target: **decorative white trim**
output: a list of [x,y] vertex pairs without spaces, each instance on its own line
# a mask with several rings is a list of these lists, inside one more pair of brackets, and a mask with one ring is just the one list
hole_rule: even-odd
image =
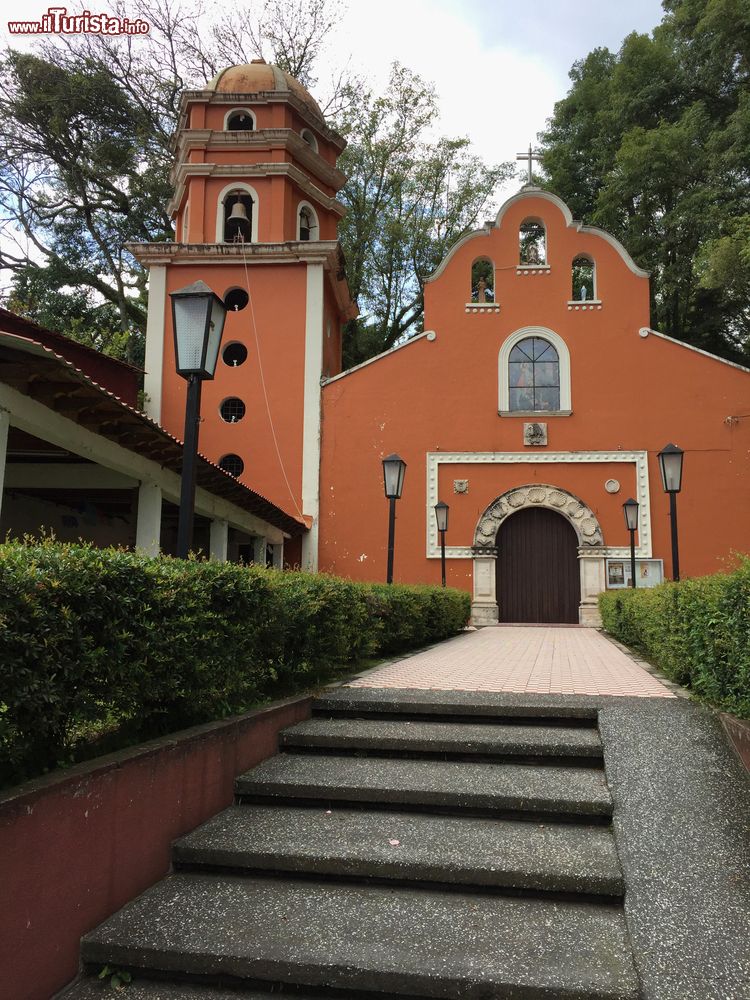
[[547,274],[551,273],[551,266],[546,263],[542,264],[520,264],[516,265],[516,274],[520,276],[530,276]]
[[603,545],[603,534],[597,516],[579,497],[567,490],[546,484],[533,483],[511,488],[493,500],[480,515],[475,530],[473,549],[485,553],[495,546],[498,529],[505,519],[517,511],[531,507],[544,507],[558,512],[568,520],[576,534],[579,550],[599,552]]
[[493,228],[500,227],[504,216],[510,207],[520,200],[527,198],[540,198],[548,201],[557,207],[563,215],[567,227],[581,233],[600,237],[615,249],[631,272],[640,277],[649,277],[649,272],[637,266],[625,248],[614,236],[596,227],[586,226],[574,219],[567,205],[557,196],[547,191],[527,185],[519,192],[510,198],[500,207],[495,220],[485,223],[484,227],[466,234],[450,248],[434,272],[425,279],[425,284],[435,280],[441,275],[456,252],[469,241],[479,236],[489,236]]
[[601,310],[603,303],[599,300],[594,299],[590,300],[568,300],[567,305],[568,311],[572,311]]
[[[445,452],[427,453],[426,460],[427,489],[426,504],[426,556],[431,559],[440,557],[437,529],[433,512],[434,506],[438,501],[438,486],[440,465],[466,465],[479,464],[499,465],[536,463],[541,464],[630,463],[635,464],[636,478],[636,498],[639,503],[639,528],[637,554],[643,558],[652,558],[649,481],[647,451],[573,452],[527,452],[510,453],[494,452]],[[473,555],[471,546],[446,546],[446,557],[454,559],[472,559]],[[629,547],[611,547],[604,545],[597,550],[601,555],[622,558],[629,556]]]
[[499,313],[501,308],[499,303],[492,302],[478,303],[471,302],[465,304],[465,311],[467,314],[484,313]]
[[630,255],[621,243],[609,233],[595,227],[586,226],[574,219],[568,206],[562,199],[550,192],[539,188],[526,186],[515,195],[508,199],[500,208],[495,220],[495,225],[499,227],[505,214],[512,205],[526,198],[540,198],[548,201],[557,207],[563,216],[567,227],[572,228],[579,232],[598,236],[610,244],[619,254],[630,270],[639,277],[649,277],[649,273],[637,266]]
[[312,524],[302,543],[302,568],[310,572],[317,572],[318,562],[320,467],[321,381],[323,357],[324,271],[322,264],[307,266],[304,380],[302,492],[302,512],[312,517]]
[[163,385],[163,363],[165,344],[166,278],[167,267],[162,264],[155,265],[149,268],[147,320],[144,368],[144,412],[157,423],[161,423],[161,409]]
[[406,347],[411,345],[422,339],[432,342],[436,340],[437,334],[433,331],[425,331],[420,334],[411,337],[402,343],[398,344],[384,352],[356,365],[349,369],[329,378],[322,380],[322,385],[327,385],[352,374],[357,371],[383,359]]
[[223,131],[229,131],[228,126],[229,118],[235,113],[240,112],[248,114],[252,121],[252,129],[248,130],[231,130],[234,131],[255,131],[257,127],[257,121],[255,113],[250,109],[246,107],[235,107],[229,109],[224,116]]
[[650,328],[644,327],[639,329],[639,336],[644,339],[651,335],[716,361],[744,372],[750,372],[750,368],[728,360],[687,343],[676,339]]
[[224,203],[229,194],[235,191],[240,190],[250,195],[253,202],[251,217],[251,242],[258,243],[259,198],[256,190],[246,182],[237,181],[224,187],[220,193],[217,201],[215,243],[224,243]]
[[307,210],[311,213],[313,221],[313,226],[311,226],[310,242],[318,242],[320,235],[320,230],[318,214],[312,205],[307,201],[302,200],[297,204],[296,225],[296,240],[301,242],[301,233],[300,214],[303,209]]
[[[566,343],[559,335],[545,327],[529,326],[515,331],[502,344],[499,354],[498,376],[499,384],[499,398],[498,413],[512,415],[518,411],[511,411],[509,400],[510,396],[508,367],[510,353],[517,343],[528,337],[539,337],[548,341],[557,350],[559,361],[560,395],[559,411],[551,412],[568,411],[572,410],[571,395],[571,377],[570,356]],[[535,416],[545,416],[551,411],[537,411]]]

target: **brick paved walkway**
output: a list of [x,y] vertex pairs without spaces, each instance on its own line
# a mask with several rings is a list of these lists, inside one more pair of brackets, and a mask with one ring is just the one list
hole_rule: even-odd
[[594,629],[546,626],[516,627],[486,628],[462,635],[432,648],[377,669],[349,683],[351,687],[478,691],[655,697],[674,698],[669,690]]

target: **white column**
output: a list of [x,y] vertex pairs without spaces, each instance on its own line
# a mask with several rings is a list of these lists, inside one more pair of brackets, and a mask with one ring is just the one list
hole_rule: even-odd
[[223,562],[227,562],[228,542],[228,536],[229,526],[227,520],[215,519],[210,522],[210,558],[216,561]]
[[267,539],[262,536],[258,536],[253,539],[253,559],[255,563],[262,566],[266,567],[266,559]]
[[601,627],[601,618],[598,606],[598,596],[606,587],[605,559],[597,549],[579,548],[579,557],[581,588],[581,602],[579,606],[579,623],[586,626]]
[[283,543],[274,543],[272,547],[273,555],[273,567],[277,569],[283,569]]
[[149,272],[147,326],[146,330],[144,392],[145,398],[144,409],[148,416],[160,423],[161,417],[162,385],[165,327],[166,289],[166,275],[167,269],[165,265],[152,265]]
[[158,484],[144,480],[139,487],[138,498],[136,541],[136,549],[140,554],[152,557],[158,556],[160,551],[161,517],[162,511],[162,490]]
[[302,477],[302,512],[312,517],[312,526],[302,540],[302,569],[316,573],[318,566],[318,545],[321,409],[321,390],[320,381],[322,372],[324,300],[324,272],[322,264],[307,264],[304,394]]
[[10,416],[8,411],[4,409],[0,409],[0,512],[1,514],[7,455],[7,445],[10,422]]
[[481,548],[477,547],[474,551],[473,564],[473,581],[472,624],[477,626],[498,624],[498,607],[496,593],[496,576],[497,550],[493,547]]

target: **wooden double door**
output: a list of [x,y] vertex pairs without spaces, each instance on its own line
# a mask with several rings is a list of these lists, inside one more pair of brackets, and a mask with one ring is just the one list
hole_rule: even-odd
[[565,516],[545,508],[525,508],[503,520],[497,535],[497,592],[500,622],[539,623],[579,623],[580,581],[577,535]]

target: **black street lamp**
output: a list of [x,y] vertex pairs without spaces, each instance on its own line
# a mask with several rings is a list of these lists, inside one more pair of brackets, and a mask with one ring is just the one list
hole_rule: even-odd
[[192,542],[194,510],[196,467],[200,414],[202,381],[214,378],[226,313],[224,302],[201,280],[171,294],[176,366],[177,373],[188,381],[177,546],[177,557],[186,559]]
[[395,521],[395,504],[402,494],[406,464],[395,452],[382,460],[383,467],[385,495],[390,501],[389,515],[388,559],[387,566],[387,583],[391,584],[393,580],[393,568]]
[[676,496],[681,490],[684,451],[673,444],[667,444],[658,455],[663,488],[669,495],[670,503],[671,536],[673,580],[680,581],[678,542]]
[[446,571],[445,548],[445,534],[447,530],[448,524],[449,506],[442,501],[438,501],[434,508],[437,523],[437,527],[440,534],[441,552],[442,587],[446,587]]
[[638,527],[638,520],[639,506],[638,502],[630,498],[622,505],[627,528],[630,533],[630,549],[631,571],[631,587],[636,588],[635,536],[635,532]]

